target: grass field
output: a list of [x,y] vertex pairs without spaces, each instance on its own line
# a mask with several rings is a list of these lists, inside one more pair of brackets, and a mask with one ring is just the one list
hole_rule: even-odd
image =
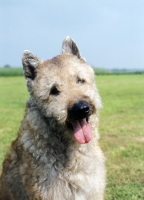
[[[97,84],[104,106],[100,114],[100,121],[99,128],[101,137],[100,144],[104,152],[107,159],[106,163],[107,167],[107,184],[105,200],[144,200],[144,75],[132,75],[108,76],[97,76]],[[24,113],[25,102],[29,95],[25,86],[25,82],[23,77],[0,77],[0,171],[1,169],[1,165],[5,155],[9,148],[11,142],[16,136],[19,125]]]
[[17,68],[19,67],[8,67],[4,68],[0,68],[0,76],[23,76],[23,68],[21,67]]

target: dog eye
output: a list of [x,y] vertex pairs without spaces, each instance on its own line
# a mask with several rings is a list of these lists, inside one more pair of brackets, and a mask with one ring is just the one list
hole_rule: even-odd
[[55,95],[56,96],[60,94],[60,92],[57,88],[56,86],[53,86],[50,91],[50,95]]
[[85,80],[78,77],[77,79],[77,83],[81,83],[81,84],[85,83]]

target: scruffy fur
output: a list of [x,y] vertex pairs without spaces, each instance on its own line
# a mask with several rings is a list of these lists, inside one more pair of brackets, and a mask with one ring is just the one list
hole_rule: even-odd
[[[63,42],[61,54],[47,61],[43,61],[29,51],[25,51],[22,59],[25,76],[30,97],[27,103],[23,120],[22,120],[17,139],[12,143],[10,152],[4,160],[2,173],[0,179],[0,200],[103,200],[105,184],[105,176],[104,157],[98,143],[98,113],[101,106],[101,101],[95,85],[94,74],[92,69],[81,55],[78,48],[75,43],[69,36]],[[89,109],[89,113],[87,118],[92,130],[92,138],[88,143],[80,144],[74,137],[72,126],[70,125],[69,110],[80,101],[87,102]]]

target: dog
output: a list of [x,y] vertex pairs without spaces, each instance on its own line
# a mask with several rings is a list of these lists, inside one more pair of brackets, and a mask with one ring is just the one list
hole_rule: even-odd
[[17,139],[12,143],[10,152],[6,157],[3,163],[3,168],[0,180],[0,200],[103,200],[105,187],[105,158],[98,144],[99,135],[98,132],[98,116],[101,105],[101,100],[95,84],[95,78],[93,70],[82,56],[75,42],[69,36],[63,41],[61,54],[49,60],[44,61],[39,59],[36,55],[28,51],[24,51],[22,60],[25,78],[30,97],[26,105],[25,114],[18,132]]

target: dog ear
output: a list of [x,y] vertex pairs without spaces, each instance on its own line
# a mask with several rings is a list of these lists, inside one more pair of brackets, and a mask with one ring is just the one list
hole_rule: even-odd
[[62,54],[63,54],[67,53],[72,54],[76,56],[80,59],[82,58],[79,50],[75,42],[68,36],[64,39],[64,40],[62,44]]
[[37,69],[39,65],[40,61],[38,57],[31,52],[26,50],[25,50],[23,54],[22,61],[24,73],[25,77],[27,81],[27,85],[29,92],[32,86],[32,82],[35,78],[37,73]]
[[23,54],[22,61],[24,72],[25,78],[28,79],[34,80],[36,76],[36,70],[38,66],[40,61],[38,57],[31,52],[26,50],[25,50]]

